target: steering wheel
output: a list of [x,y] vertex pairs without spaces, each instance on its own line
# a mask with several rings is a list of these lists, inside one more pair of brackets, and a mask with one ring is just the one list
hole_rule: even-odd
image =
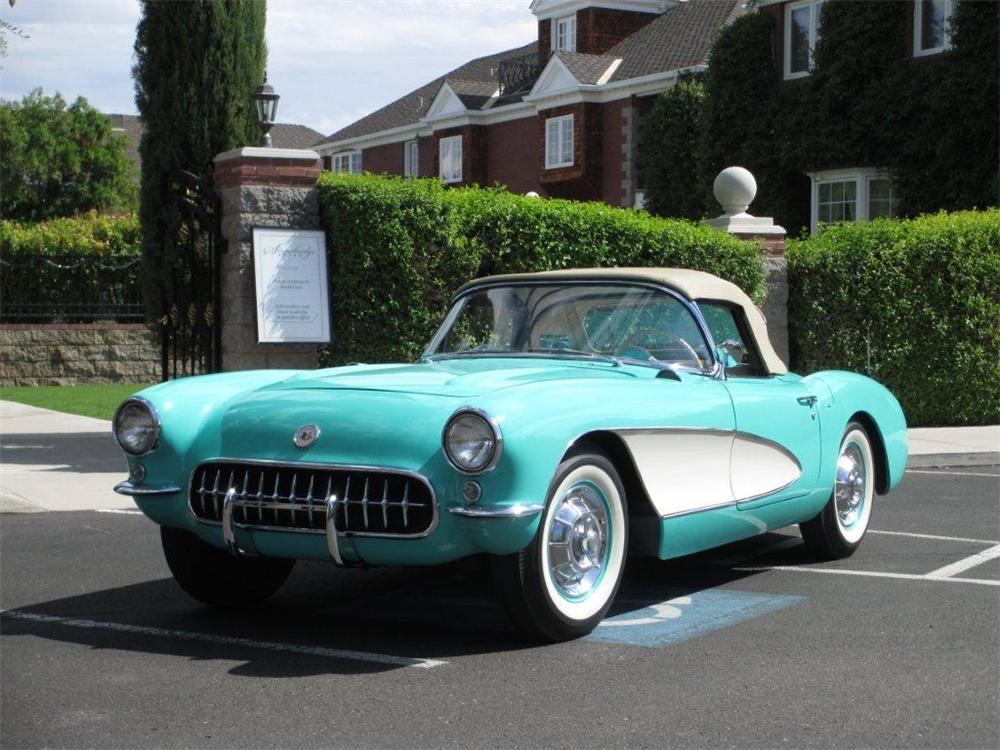
[[[623,348],[619,353],[624,354],[629,350],[641,352],[643,356],[633,358],[641,359],[645,357],[651,360],[657,359],[643,346],[639,343],[650,337],[663,337],[663,333],[660,329],[648,328],[640,328],[633,332],[624,343]],[[672,338],[671,345],[679,345],[689,354],[691,359],[701,368],[706,367],[703,359],[687,341],[677,333],[669,333]],[[630,353],[626,356],[633,357]]]

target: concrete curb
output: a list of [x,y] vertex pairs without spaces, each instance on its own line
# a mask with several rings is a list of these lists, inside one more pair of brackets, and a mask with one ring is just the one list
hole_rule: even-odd
[[907,469],[914,468],[927,468],[989,466],[1000,465],[1000,452],[969,452],[965,453],[946,453],[911,455],[908,460]]
[[27,513],[46,512],[45,508],[16,493],[0,487],[0,514],[5,513]]

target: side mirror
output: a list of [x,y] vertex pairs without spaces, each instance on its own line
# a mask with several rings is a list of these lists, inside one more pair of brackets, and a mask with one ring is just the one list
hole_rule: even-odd
[[717,351],[719,358],[727,369],[737,367],[743,365],[746,355],[746,351],[740,342],[735,340],[729,339],[722,342]]

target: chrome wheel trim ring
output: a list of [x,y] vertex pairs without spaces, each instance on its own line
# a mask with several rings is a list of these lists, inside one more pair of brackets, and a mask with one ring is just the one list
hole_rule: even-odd
[[[604,470],[594,464],[585,464],[578,467],[565,476],[553,494],[542,519],[541,534],[540,567],[547,598],[552,607],[569,620],[583,621],[595,615],[608,603],[617,587],[624,563],[626,525],[624,518],[624,498],[619,492],[614,481]],[[573,598],[566,595],[553,575],[549,555],[549,543],[555,515],[563,500],[576,485],[593,485],[607,503],[608,527],[602,571],[586,594]]]
[[574,485],[564,494],[555,500],[557,505],[550,517],[546,561],[550,575],[561,595],[571,600],[578,600],[589,595],[599,583],[607,567],[610,536],[610,517],[608,501],[593,482],[585,481]]
[[834,492],[834,511],[839,532],[846,541],[853,544],[859,541],[866,531],[871,511],[874,484],[872,455],[869,441],[862,431],[855,429],[845,436],[838,459]]

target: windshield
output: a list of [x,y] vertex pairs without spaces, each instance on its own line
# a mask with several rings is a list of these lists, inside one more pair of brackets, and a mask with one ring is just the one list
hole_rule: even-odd
[[677,298],[661,290],[632,285],[559,283],[501,286],[473,291],[457,301],[428,348],[425,356],[518,356],[537,355],[591,357],[608,357],[644,363],[672,365],[701,369],[709,368],[712,363],[707,344],[690,310]]

